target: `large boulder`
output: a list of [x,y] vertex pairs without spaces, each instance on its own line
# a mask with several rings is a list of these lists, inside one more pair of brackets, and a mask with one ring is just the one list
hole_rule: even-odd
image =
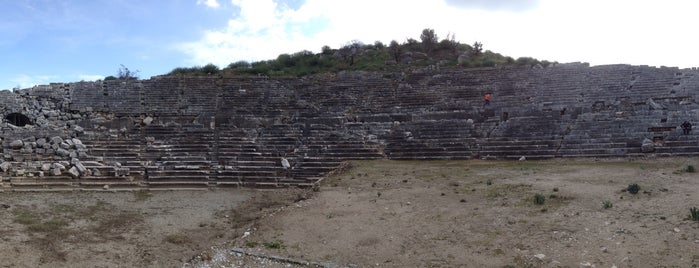
[[85,174],[87,170],[87,168],[80,162],[76,162],[74,165],[75,169],[76,167],[80,173],[81,174]]
[[4,162],[0,164],[0,169],[4,172],[5,172],[9,171],[12,165],[10,162]]
[[57,155],[62,157],[66,157],[70,156],[70,151],[67,150],[62,148],[58,148],[56,151],[56,153]]
[[153,121],[154,119],[152,117],[148,116],[149,117],[144,118],[142,122],[145,125],[150,125]]
[[76,167],[72,167],[68,170],[68,174],[74,179],[76,179],[80,177],[80,173]]
[[10,148],[15,149],[20,149],[24,146],[24,142],[21,140],[14,140],[9,144]]
[[648,98],[646,102],[652,110],[662,110],[667,109],[664,106],[656,102],[651,98]]
[[644,153],[649,153],[654,152],[655,148],[655,143],[649,139],[647,139],[647,138],[643,140],[641,147],[641,151]]

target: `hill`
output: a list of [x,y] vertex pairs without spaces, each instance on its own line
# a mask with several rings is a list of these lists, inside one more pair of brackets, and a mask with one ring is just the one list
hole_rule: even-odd
[[410,38],[401,44],[394,40],[388,46],[379,41],[372,44],[367,44],[354,40],[340,48],[323,47],[321,53],[316,53],[306,50],[290,54],[281,54],[276,59],[256,62],[239,61],[230,64],[221,70],[213,64],[197,67],[177,67],[168,74],[209,75],[217,74],[224,75],[262,75],[274,77],[287,76],[302,76],[323,73],[336,73],[340,71],[407,71],[429,67],[435,68],[446,67],[457,67],[470,68],[504,66],[540,66],[545,67],[556,62],[542,61],[528,57],[523,57],[516,59],[487,50],[483,52],[483,44],[477,41],[472,45],[462,44],[449,37],[440,41],[432,29],[423,29],[420,41]]

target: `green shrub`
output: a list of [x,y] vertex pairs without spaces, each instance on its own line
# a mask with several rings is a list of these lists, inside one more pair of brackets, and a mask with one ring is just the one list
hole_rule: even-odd
[[535,194],[534,197],[534,203],[538,205],[543,205],[546,199],[546,197],[544,195],[540,194]]
[[685,170],[686,172],[690,173],[694,173],[695,171],[695,167],[692,165],[688,165]]
[[211,63],[209,63],[201,68],[202,75],[203,74],[208,75],[215,74],[219,72],[219,68],[215,65]]
[[277,242],[264,242],[263,244],[266,248],[271,249],[279,249],[283,248],[283,245],[281,243]]
[[252,66],[249,62],[245,61],[236,61],[238,62],[230,63],[227,67],[227,68],[234,69],[238,68],[245,69],[251,68]]
[[627,190],[629,193],[633,194],[637,194],[639,192],[640,188],[641,187],[637,184],[636,183],[628,185]]
[[612,202],[607,200],[608,201],[603,201],[603,208],[605,209],[609,209],[613,207],[613,203]]
[[699,209],[697,207],[693,207],[691,208],[690,209],[690,219],[694,221],[699,221]]

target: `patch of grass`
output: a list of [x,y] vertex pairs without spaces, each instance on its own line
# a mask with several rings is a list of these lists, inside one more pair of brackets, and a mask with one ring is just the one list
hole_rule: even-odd
[[258,242],[252,241],[246,241],[245,245],[247,246],[245,247],[252,248],[256,247],[260,244]]
[[360,240],[357,245],[362,247],[373,246],[378,244],[382,241],[379,238],[375,237],[368,237],[370,238],[365,238]]
[[40,217],[31,211],[19,209],[14,209],[13,213],[15,217],[14,222],[24,225],[31,225],[40,222]]
[[54,212],[65,214],[71,213],[75,213],[77,211],[76,210],[75,206],[70,205],[66,204],[55,204],[51,206],[51,210]]
[[178,245],[189,243],[191,240],[191,238],[185,235],[181,234],[172,234],[170,235],[169,235],[164,238],[165,242],[166,242]]
[[92,226],[92,231],[100,233],[117,233],[132,227],[135,223],[139,223],[143,221],[143,216],[136,212],[123,211],[119,211],[112,214],[108,214],[99,216],[96,220],[95,225]]
[[68,225],[68,221],[61,219],[53,218],[49,220],[44,222],[40,222],[33,224],[27,226],[27,230],[33,232],[39,232],[46,233],[57,232]]
[[545,203],[546,197],[543,195],[538,193],[534,195],[533,199],[535,204],[539,205],[543,205]]
[[699,209],[697,207],[693,207],[691,208],[690,209],[690,219],[694,221],[699,221]]
[[135,201],[143,201],[148,200],[151,196],[152,198],[152,193],[149,191],[143,190],[139,190],[133,192],[135,199]]
[[532,185],[524,184],[500,184],[496,185],[492,185],[486,189],[486,198],[496,198],[510,196],[513,194],[523,193],[532,187]]
[[263,244],[266,248],[271,249],[280,249],[284,248],[283,244],[279,242],[264,242]]
[[685,172],[690,173],[694,173],[695,171],[695,167],[693,165],[689,165],[685,168]]
[[68,221],[58,218],[52,218],[46,221],[42,221],[42,217],[34,212],[27,210],[17,209],[13,211],[14,217],[15,215],[14,222],[24,225],[28,231],[33,232],[38,232],[47,233],[58,232],[64,227],[68,226]]
[[603,208],[605,209],[609,209],[613,207],[613,203],[611,201],[607,200],[602,202],[603,204]]
[[629,185],[628,186],[626,190],[630,193],[633,194],[637,194],[640,190],[640,186],[638,184],[634,183]]

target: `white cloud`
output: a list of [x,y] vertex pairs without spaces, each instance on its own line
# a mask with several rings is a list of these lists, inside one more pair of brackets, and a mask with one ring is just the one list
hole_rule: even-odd
[[36,85],[43,85],[48,84],[53,81],[57,81],[60,77],[55,75],[30,75],[22,74],[10,79],[9,79],[12,83],[21,88],[28,88],[32,87]]
[[220,4],[216,1],[218,0],[197,0],[197,4],[200,5],[204,5],[211,8],[216,8],[220,7]]
[[102,75],[95,75],[85,74],[81,74],[77,76],[79,80],[84,81],[94,81],[103,79],[106,76]]
[[314,36],[304,33],[302,28],[307,27],[307,22],[322,17],[317,13],[309,13],[304,16],[297,15],[297,11],[278,5],[273,0],[231,0],[232,4],[240,8],[239,16],[229,20],[225,29],[219,30],[210,30],[205,32],[199,41],[177,45],[179,49],[190,55],[190,64],[199,65],[213,63],[222,67],[239,60],[254,61],[271,59],[282,53],[290,53],[315,47],[313,43]]
[[[273,59],[280,54],[297,52],[303,50],[320,51],[322,46],[327,45],[337,48],[352,40],[358,40],[369,44],[377,40],[387,43],[394,39],[402,42],[408,37],[417,38],[422,29],[435,26],[424,22],[425,14],[434,14],[441,7],[445,7],[445,3],[424,4],[397,0],[383,1],[359,0],[343,3],[337,1],[309,0],[295,10],[271,0],[231,0],[232,4],[240,9],[237,17],[230,19],[224,29],[206,31],[199,41],[178,45],[178,49],[191,56],[190,64],[200,65],[212,63],[222,66],[240,60],[253,61]],[[452,27],[454,23],[443,23]]]
[[538,5],[539,0],[445,0],[446,3],[452,6],[463,8],[473,8],[496,11],[501,11],[505,10],[510,11],[521,11],[533,8]]
[[691,52],[699,45],[699,40],[687,32],[687,25],[692,25],[693,11],[699,9],[699,2],[680,0],[669,0],[665,2],[626,0],[611,1],[593,0],[529,0],[521,2],[510,0],[489,1],[477,0],[444,0],[438,1],[360,0],[346,1],[308,0],[295,10],[278,1],[268,0],[230,0],[239,11],[222,29],[206,31],[199,41],[179,45],[179,49],[190,55],[190,64],[199,65],[213,63],[222,67],[238,60],[254,61],[272,59],[283,53],[291,53],[303,50],[318,52],[324,44],[336,49],[351,40],[358,40],[365,43],[398,41],[403,42],[408,38],[418,39],[423,28],[434,29],[439,38],[445,38],[448,32],[455,35],[457,41],[470,44],[476,41],[483,43],[485,49],[516,58],[528,57],[561,62],[580,61],[601,64],[623,63],[691,67],[699,60],[699,54]]

